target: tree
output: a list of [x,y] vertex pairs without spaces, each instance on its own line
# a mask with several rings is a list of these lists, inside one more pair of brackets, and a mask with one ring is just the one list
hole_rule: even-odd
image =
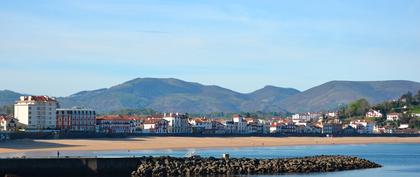
[[414,97],[416,106],[417,105],[420,104],[420,90],[419,89],[417,93]]
[[406,105],[411,105],[413,102],[413,96],[411,92],[407,92],[406,94],[402,95],[400,99],[401,101],[406,103]]
[[1,107],[0,108],[0,114],[13,115],[14,113],[14,106],[13,104],[11,105],[5,105]]
[[363,116],[365,113],[369,111],[370,107],[370,106],[367,100],[365,99],[360,99],[354,102],[350,103],[346,111],[346,113],[348,116],[349,117],[359,116]]

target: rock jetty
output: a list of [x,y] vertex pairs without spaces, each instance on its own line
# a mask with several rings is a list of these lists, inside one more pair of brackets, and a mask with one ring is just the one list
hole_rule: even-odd
[[187,158],[165,157],[142,157],[137,169],[131,173],[133,177],[160,176],[158,177],[181,176],[195,176],[244,175],[263,175],[289,173],[329,172],[334,171],[352,170],[356,169],[377,168],[382,166],[375,163],[364,159],[348,156],[322,156],[316,156],[297,158],[263,159],[239,158],[217,158],[211,157],[207,158],[203,158],[199,156],[195,156]]

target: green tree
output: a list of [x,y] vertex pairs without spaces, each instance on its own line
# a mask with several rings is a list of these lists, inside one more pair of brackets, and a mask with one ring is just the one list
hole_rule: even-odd
[[346,111],[346,113],[348,116],[349,117],[362,116],[367,112],[368,112],[371,107],[366,99],[360,99],[354,102],[350,103]]
[[0,114],[4,114],[8,115],[13,116],[14,112],[14,106],[13,104],[11,105],[5,105],[0,107]]
[[406,105],[410,105],[412,104],[414,99],[413,100],[413,96],[411,92],[407,92],[407,93],[402,95],[400,99],[402,102],[406,103]]

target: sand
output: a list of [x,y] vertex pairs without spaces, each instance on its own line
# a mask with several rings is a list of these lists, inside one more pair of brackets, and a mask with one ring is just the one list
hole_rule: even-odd
[[0,142],[0,153],[38,151],[90,150],[94,150],[98,151],[103,150],[146,150],[169,149],[205,148],[241,147],[275,146],[309,145],[351,144],[391,143],[420,143],[420,137],[408,137],[404,138],[398,137],[336,137],[332,138],[322,137],[230,137],[226,138],[212,137],[201,138],[197,137],[141,137],[137,138],[105,139],[65,139],[43,140],[35,140],[27,139],[13,140],[5,142]]

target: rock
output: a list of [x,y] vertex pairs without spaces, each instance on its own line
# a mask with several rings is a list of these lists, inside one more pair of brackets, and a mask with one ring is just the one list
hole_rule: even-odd
[[230,159],[222,158],[218,159],[213,157],[205,158],[198,156],[194,156],[187,158],[163,157],[140,157],[138,168],[131,173],[132,177],[157,176],[197,176],[238,175],[242,175],[246,174],[250,175],[261,174],[267,175],[271,174],[290,173],[301,173],[320,172],[337,171],[370,168],[377,168],[382,166],[361,158],[346,156],[326,156],[317,156],[297,158],[275,159],[268,159],[228,158]]

